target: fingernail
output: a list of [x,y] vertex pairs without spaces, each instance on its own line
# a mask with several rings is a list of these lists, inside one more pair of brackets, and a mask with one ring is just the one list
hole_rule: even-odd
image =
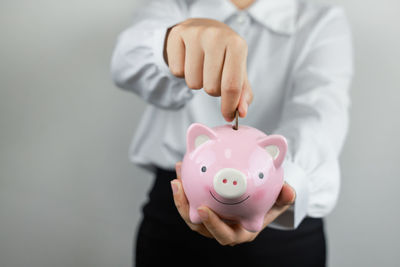
[[197,210],[200,217],[203,221],[208,219],[208,212],[205,210],[201,208],[198,208]]
[[178,192],[178,186],[175,181],[171,181],[171,185],[172,191],[174,195]]
[[296,200],[296,194],[295,194],[291,202],[291,204],[294,204]]
[[247,115],[248,108],[248,104],[245,100],[243,107],[245,115],[246,113]]
[[177,162],[175,165],[175,169],[177,173],[181,171],[181,162]]
[[248,107],[248,106],[247,102],[245,102],[239,107],[240,111],[241,117],[245,117],[247,113]]
[[233,120],[233,117],[226,117],[224,116],[225,121],[230,122],[234,121]]

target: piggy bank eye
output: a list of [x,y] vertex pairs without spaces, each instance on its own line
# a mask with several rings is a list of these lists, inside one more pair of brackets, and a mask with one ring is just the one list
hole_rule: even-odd
[[258,176],[259,176],[260,179],[263,179],[264,177],[264,175],[261,171]]
[[204,166],[202,166],[201,169],[202,172],[206,172],[207,168]]

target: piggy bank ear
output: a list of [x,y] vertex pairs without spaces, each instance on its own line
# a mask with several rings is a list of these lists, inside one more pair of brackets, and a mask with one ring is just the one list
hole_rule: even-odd
[[188,128],[187,135],[187,152],[191,152],[195,150],[195,149],[203,144],[208,141],[216,139],[217,137],[216,133],[210,128],[208,128],[208,127],[198,123],[194,123]]
[[284,159],[287,151],[287,144],[286,140],[283,136],[279,135],[270,135],[259,140],[258,143],[261,147],[265,149],[271,156],[274,162],[274,164],[275,168],[279,168],[283,162]]

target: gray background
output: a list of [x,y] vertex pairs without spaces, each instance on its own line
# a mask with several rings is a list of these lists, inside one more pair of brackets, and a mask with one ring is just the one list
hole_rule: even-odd
[[[42,267],[65,266],[130,266],[136,226],[140,218],[140,209],[152,180],[151,176],[129,162],[127,156],[128,145],[146,104],[132,94],[116,89],[111,82],[109,72],[109,59],[118,33],[129,24],[132,12],[140,1],[71,0],[67,1],[42,0],[30,1],[1,0],[0,5],[0,267],[21,266]],[[353,28],[356,56],[356,75],[352,88],[351,129],[341,158],[343,177],[341,197],[336,208],[327,220],[330,266],[397,266],[399,232],[397,224],[400,218],[396,195],[399,190],[400,166],[398,158],[400,129],[399,117],[400,111],[400,63],[400,2],[396,0],[351,0],[345,1],[331,0],[345,7]]]

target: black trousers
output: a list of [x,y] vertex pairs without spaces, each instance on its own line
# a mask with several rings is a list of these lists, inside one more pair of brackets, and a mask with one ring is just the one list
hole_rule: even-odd
[[326,245],[322,219],[305,218],[297,229],[288,231],[272,229],[268,227],[261,232],[254,241],[233,246],[221,246],[216,240],[207,238],[193,231],[188,227],[180,216],[174,205],[170,181],[176,177],[175,172],[158,169],[156,175],[154,184],[149,194],[149,199],[143,208],[143,218],[138,229],[135,256],[135,266],[216,266],[290,266],[299,267],[326,266]]

